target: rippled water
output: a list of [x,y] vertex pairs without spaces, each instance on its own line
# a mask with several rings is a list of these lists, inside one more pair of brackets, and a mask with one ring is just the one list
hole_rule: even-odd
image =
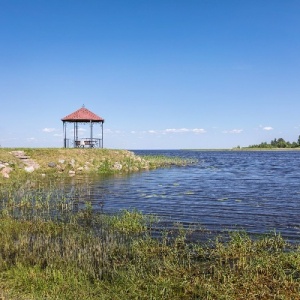
[[197,151],[134,151],[140,155],[155,154],[197,159],[198,163],[185,167],[175,167],[137,173],[126,176],[103,178],[91,182],[88,198],[92,201],[94,209],[110,213],[125,209],[136,209],[146,214],[155,214],[166,224],[172,225],[176,220],[186,224],[199,223],[212,232],[217,233],[227,229],[244,229],[251,233],[263,233],[275,230],[290,240],[300,240],[300,152],[294,151],[279,152]]

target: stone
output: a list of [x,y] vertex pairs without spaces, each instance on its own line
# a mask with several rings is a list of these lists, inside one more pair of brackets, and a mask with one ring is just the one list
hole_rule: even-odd
[[0,163],[0,171],[1,169],[6,167],[5,164]]
[[63,172],[65,170],[65,166],[63,165],[57,165],[57,168],[59,172]]
[[9,174],[7,173],[3,173],[5,174],[2,174],[4,178],[9,178]]
[[9,178],[9,174],[13,169],[9,167],[4,167],[6,168],[2,168],[1,173],[4,178]]
[[11,151],[10,153],[14,155],[15,156],[20,157],[18,156],[23,156],[24,155],[24,151]]
[[115,162],[113,168],[113,169],[118,170],[122,170],[122,166],[123,167],[119,162]]
[[65,162],[65,160],[63,159],[59,159],[59,163],[62,164],[66,163]]
[[34,171],[36,169],[32,166],[28,166],[24,168],[26,172],[30,173]]
[[72,170],[69,171],[69,176],[75,176],[76,172]]
[[50,162],[49,161],[48,166],[52,168],[56,167],[56,163],[54,162]]
[[75,160],[73,159],[71,159],[70,163],[73,168],[75,165]]

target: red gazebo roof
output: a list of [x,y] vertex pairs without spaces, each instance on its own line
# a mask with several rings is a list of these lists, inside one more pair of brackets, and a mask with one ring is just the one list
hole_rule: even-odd
[[71,122],[91,122],[89,121],[96,122],[104,122],[104,119],[95,114],[86,108],[84,107],[81,108],[74,112],[61,119],[62,121]]

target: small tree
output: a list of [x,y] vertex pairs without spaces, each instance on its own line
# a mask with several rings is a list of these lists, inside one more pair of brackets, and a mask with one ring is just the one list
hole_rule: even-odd
[[277,147],[280,148],[285,148],[287,145],[284,139],[283,138],[279,138],[277,142]]
[[276,138],[273,140],[271,140],[271,145],[274,147],[278,146],[277,145],[277,139]]

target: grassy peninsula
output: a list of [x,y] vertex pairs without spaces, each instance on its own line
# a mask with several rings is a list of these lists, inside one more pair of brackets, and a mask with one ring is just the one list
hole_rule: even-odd
[[0,148],[0,182],[8,181],[4,179],[16,180],[23,178],[39,178],[43,177],[60,178],[71,176],[85,175],[116,174],[128,173],[152,169],[177,165],[178,166],[183,166],[192,162],[178,158],[171,158],[160,156],[148,156],[142,157],[136,156],[133,152],[125,150],[97,149],[83,149],[79,148],[71,149],[63,149],[55,148],[51,149],[45,148],[36,148],[18,149]]
[[[39,149],[23,149],[25,153],[21,159],[11,154],[15,149],[0,149],[0,161],[4,168],[10,168],[9,177],[2,176],[0,194],[0,298],[4,300],[51,299],[180,299],[300,299],[300,246],[288,244],[277,233],[252,239],[244,232],[231,233],[229,240],[220,236],[208,243],[186,242],[193,229],[187,230],[177,223],[172,230],[162,230],[159,238],[153,238],[153,223],[158,221],[155,216],[147,216],[135,211],[123,211],[116,215],[110,216],[94,212],[90,203],[86,201],[84,207],[75,213],[71,201],[62,194],[56,194],[62,178],[82,174],[131,172],[165,166],[182,165],[189,163],[178,159],[159,157],[137,157],[130,152],[121,150]],[[29,159],[34,166],[33,170],[27,164]],[[51,185],[44,184],[51,180]],[[39,185],[30,184],[38,181]],[[76,193],[80,196],[80,189]]]

